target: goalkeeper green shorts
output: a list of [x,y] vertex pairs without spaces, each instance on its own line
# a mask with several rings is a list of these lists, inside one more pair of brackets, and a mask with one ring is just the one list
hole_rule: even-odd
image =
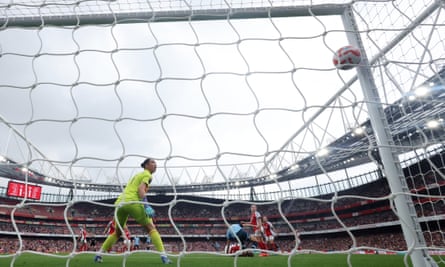
[[145,226],[151,223],[152,223],[152,219],[147,216],[143,205],[138,203],[134,203],[132,204],[122,204],[122,206],[118,206],[117,209],[117,220],[122,227],[124,227],[125,226],[128,219],[128,217],[132,217],[137,223],[143,226]]

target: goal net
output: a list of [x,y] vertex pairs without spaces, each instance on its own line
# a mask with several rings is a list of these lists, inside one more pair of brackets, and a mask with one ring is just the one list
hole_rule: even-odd
[[[8,258],[12,267],[25,251],[69,260],[88,251],[79,250],[78,229],[83,225],[100,246],[104,239],[103,228],[113,215],[113,203],[131,177],[140,171],[139,164],[147,157],[155,159],[158,165],[149,193],[149,200],[157,212],[158,229],[175,262],[191,251],[224,254],[225,234],[230,223],[249,219],[249,206],[253,204],[277,227],[276,241],[281,250],[267,249],[269,253],[289,256],[288,266],[297,266],[299,254],[332,252],[347,254],[349,266],[351,255],[362,253],[401,254],[415,266],[437,266],[445,252],[444,222],[445,218],[444,198],[445,80],[444,3],[438,0],[370,1],[327,1],[323,0],[259,1],[126,0],[106,1],[5,1],[0,2],[0,180],[0,224],[5,240],[0,241],[0,259]],[[338,49],[350,45],[361,51],[361,62],[349,71],[336,68],[332,59]],[[132,222],[133,235],[146,240],[146,235]]]

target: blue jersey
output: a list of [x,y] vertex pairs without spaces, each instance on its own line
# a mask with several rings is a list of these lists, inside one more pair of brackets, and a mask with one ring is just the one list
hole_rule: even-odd
[[227,239],[232,239],[236,238],[236,234],[242,229],[241,225],[237,224],[232,224],[227,231],[226,235]]

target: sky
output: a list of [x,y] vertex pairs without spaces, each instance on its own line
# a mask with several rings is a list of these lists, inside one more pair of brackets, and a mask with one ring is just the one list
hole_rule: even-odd
[[[332,64],[333,53],[348,42],[339,16],[302,17],[262,19],[123,24],[71,27],[62,28],[49,26],[38,29],[5,28],[0,31],[1,56],[0,61],[0,123],[0,153],[18,162],[32,161],[31,167],[59,178],[124,183],[136,172],[141,161],[148,156],[156,158],[159,168],[155,184],[186,184],[210,181],[218,182],[257,175],[272,154],[287,144],[292,137],[293,156],[284,160],[277,168],[292,164],[291,160],[304,157],[328,144],[368,118],[360,87],[356,82],[327,107],[322,108],[356,74],[355,70],[339,71]],[[400,71],[387,67],[388,72],[395,73],[397,83],[384,89],[384,98],[391,102],[413,87]],[[370,33],[366,44],[370,50],[370,58],[397,33],[377,31]],[[396,61],[398,55],[411,54],[414,47],[406,51],[400,46],[388,59]],[[373,17],[377,9],[371,9],[362,14]],[[399,15],[399,23],[406,25],[409,19]],[[325,109],[313,122],[310,118],[321,109]],[[384,17],[380,26],[389,27]],[[24,139],[32,144],[33,148],[25,144]],[[429,38],[425,35],[416,39]]]

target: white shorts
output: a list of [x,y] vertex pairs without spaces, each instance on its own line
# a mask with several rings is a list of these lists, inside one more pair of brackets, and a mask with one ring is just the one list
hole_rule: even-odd
[[265,236],[265,240],[266,242],[270,241],[274,241],[274,236],[272,235],[268,236]]
[[254,232],[254,236],[258,237],[262,237],[263,235],[262,231],[259,229]]

